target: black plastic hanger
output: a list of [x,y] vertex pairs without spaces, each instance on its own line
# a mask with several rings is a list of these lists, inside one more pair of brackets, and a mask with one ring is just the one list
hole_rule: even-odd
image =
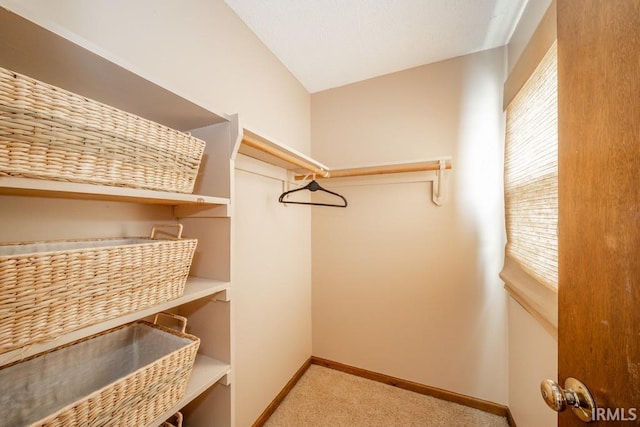
[[[347,200],[343,196],[339,194],[323,188],[314,179],[305,186],[300,188],[284,192],[280,195],[279,200],[280,203],[292,204],[311,205],[320,206],[339,207],[343,208],[347,207]],[[318,191],[322,191],[336,196],[340,198],[345,204],[335,204],[321,203],[305,202],[289,201],[285,201],[284,198],[288,195],[295,192],[301,191],[304,190],[308,190],[312,192]]]

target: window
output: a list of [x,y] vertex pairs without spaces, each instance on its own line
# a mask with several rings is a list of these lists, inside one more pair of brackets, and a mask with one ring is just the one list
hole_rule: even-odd
[[506,254],[521,265],[524,270],[545,285],[556,288],[558,281],[557,263],[558,177],[557,155],[558,151],[557,102],[557,50],[554,44],[529,79],[507,107],[505,155],[505,199],[507,238]]
[[[505,266],[501,274],[508,290],[526,308],[551,312],[553,308],[543,300],[551,295],[557,299],[558,275],[558,251],[557,234],[558,212],[558,190],[557,47],[554,43],[531,75],[506,108],[505,170],[504,179],[507,243],[505,251]],[[542,317],[557,329],[557,313],[542,313]],[[525,303],[518,298],[527,293],[530,299]]]

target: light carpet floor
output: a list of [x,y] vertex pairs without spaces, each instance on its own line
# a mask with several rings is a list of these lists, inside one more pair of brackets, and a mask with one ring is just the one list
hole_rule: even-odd
[[265,424],[265,427],[383,427],[416,427],[420,426],[465,427],[509,427],[506,418],[490,414],[471,408],[402,389],[316,365],[311,366]]

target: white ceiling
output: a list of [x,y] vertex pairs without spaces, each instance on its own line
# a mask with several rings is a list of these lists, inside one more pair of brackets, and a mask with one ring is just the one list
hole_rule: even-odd
[[505,45],[508,41],[527,1],[523,0],[224,0],[307,89],[310,93],[425,64]]

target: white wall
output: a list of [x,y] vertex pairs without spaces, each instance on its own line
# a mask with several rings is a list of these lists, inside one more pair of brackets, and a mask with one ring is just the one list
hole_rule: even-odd
[[537,27],[540,21],[551,4],[552,0],[528,0],[527,4],[524,9],[517,26],[512,35],[507,47],[508,70],[511,71],[517,62]]
[[308,207],[286,207],[276,201],[282,190],[282,181],[239,170],[236,173],[235,239],[234,244],[233,270],[234,302],[236,306],[236,332],[235,385],[238,398],[236,403],[237,413],[236,426],[250,426],[311,354],[311,325],[310,308],[311,300],[310,213]]
[[506,294],[498,277],[504,242],[502,181],[504,119],[501,105],[505,63],[504,50],[500,48],[416,68],[330,90],[312,94],[312,149],[314,157],[332,167],[375,164],[421,159],[452,154],[454,167],[449,179],[449,201],[441,208],[432,204],[430,183],[409,183],[341,187],[332,180],[325,185],[345,195],[350,203],[346,210],[316,208],[312,213],[313,277],[313,355],[499,403],[507,403],[507,365]]
[[540,394],[540,382],[545,379],[557,379],[557,341],[541,326],[539,322],[523,309],[514,299],[509,298],[509,406],[518,427],[550,427],[556,425],[557,414],[547,407]]
[[[221,113],[241,113],[242,125],[306,153],[310,149],[310,96],[275,57],[221,0],[91,0],[32,0],[26,1],[1,0],[2,5],[17,5],[39,19],[35,21],[52,23],[87,40],[92,44],[118,58],[149,79]],[[238,426],[250,425],[310,355],[310,214],[308,209],[284,210],[275,205],[280,187],[276,181],[238,172],[235,188],[235,240],[233,270],[233,299],[235,318],[235,380],[232,388],[236,394],[236,422]],[[8,198],[3,200],[3,208],[21,212],[23,228],[16,230],[10,223],[0,229],[4,241],[28,239],[87,237],[107,235],[146,234],[151,215],[157,220],[172,218],[170,208],[145,208],[113,203],[46,201]],[[78,225],[71,219],[93,217],[98,227]],[[52,219],[51,203],[57,204],[67,214]],[[139,214],[140,222],[118,223],[118,213],[133,219]],[[49,230],[39,224],[48,224]]]

